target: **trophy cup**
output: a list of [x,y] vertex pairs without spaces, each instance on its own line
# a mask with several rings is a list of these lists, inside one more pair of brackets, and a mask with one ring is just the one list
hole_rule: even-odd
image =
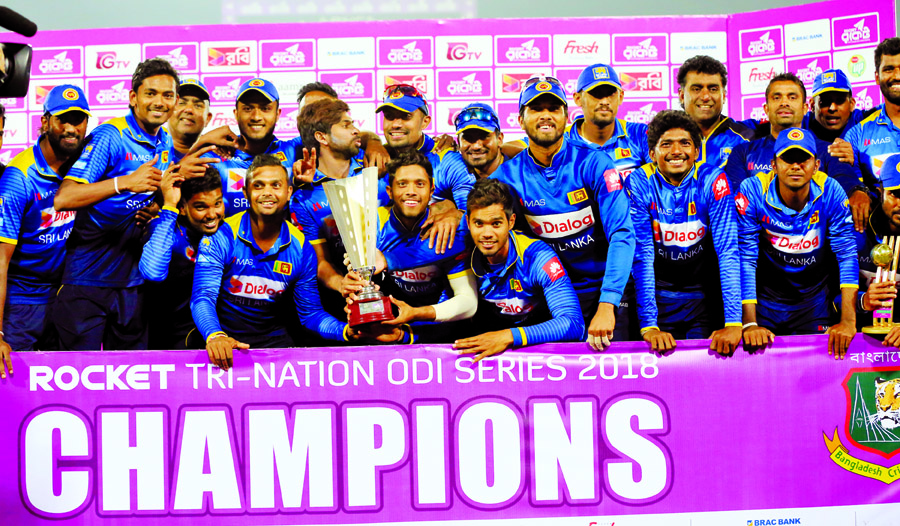
[[370,167],[362,170],[359,175],[343,179],[326,182],[323,186],[342,241],[351,263],[352,269],[370,284],[357,293],[358,299],[350,307],[349,326],[354,327],[370,323],[393,319],[392,304],[370,281],[374,273],[376,256],[378,192],[377,167]]
[[[879,244],[873,247],[870,254],[873,263],[878,267],[874,281],[876,283],[895,280],[898,263],[898,255],[900,255],[900,236],[888,236]],[[877,335],[886,335],[893,327],[893,314],[894,302],[892,301],[890,306],[878,308],[873,312],[873,325],[861,328],[863,333]]]

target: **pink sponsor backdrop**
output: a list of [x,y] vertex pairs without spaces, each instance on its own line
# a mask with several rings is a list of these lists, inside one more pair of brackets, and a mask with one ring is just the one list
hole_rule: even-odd
[[[0,100],[9,111],[0,162],[6,162],[38,137],[43,100],[50,88],[61,83],[73,83],[85,89],[95,114],[91,127],[126,111],[131,72],[140,60],[158,55],[168,60],[186,76],[203,79],[212,94],[212,126],[234,123],[232,109],[238,85],[257,74],[272,80],[281,92],[283,112],[275,133],[283,137],[295,135],[296,93],[301,86],[316,79],[330,83],[349,104],[358,127],[381,132],[374,110],[384,85],[396,82],[412,83],[427,95],[433,117],[428,132],[453,132],[453,116],[469,102],[484,101],[494,104],[507,136],[519,136],[516,101],[523,81],[535,73],[556,75],[572,95],[580,69],[597,61],[615,65],[627,94],[619,117],[646,123],[660,110],[678,106],[677,66],[695,54],[709,54],[723,61],[729,69],[727,113],[737,118],[760,117],[764,85],[772,75],[788,69],[810,84],[817,73],[832,66],[844,69],[852,80],[859,107],[869,107],[882,103],[874,79],[873,48],[881,39],[895,35],[893,1],[875,0],[863,4],[837,1],[742,14],[693,17],[590,18],[362,22],[298,24],[191,26],[96,30],[44,31],[30,39],[9,35],[34,46],[32,81],[27,98]],[[573,119],[581,113],[576,106],[570,113]]]

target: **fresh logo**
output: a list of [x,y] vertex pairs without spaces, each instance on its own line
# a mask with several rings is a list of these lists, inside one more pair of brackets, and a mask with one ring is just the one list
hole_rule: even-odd
[[585,54],[595,54],[600,52],[598,41],[593,41],[589,44],[583,45],[579,45],[577,41],[573,40],[568,40],[563,50],[563,54],[574,54],[578,55]]

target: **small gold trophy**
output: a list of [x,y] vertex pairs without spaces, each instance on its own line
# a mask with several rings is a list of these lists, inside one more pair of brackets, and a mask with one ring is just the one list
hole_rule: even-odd
[[[872,248],[870,255],[874,264],[878,267],[874,283],[879,283],[895,280],[898,263],[898,255],[900,255],[900,236],[888,236],[883,241]],[[863,333],[877,335],[885,335],[893,328],[893,312],[894,304],[892,300],[890,307],[877,308],[873,313],[873,325],[861,328]]]

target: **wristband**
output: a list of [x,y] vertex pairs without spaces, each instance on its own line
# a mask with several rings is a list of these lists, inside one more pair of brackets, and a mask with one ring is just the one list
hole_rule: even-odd
[[756,327],[758,326],[757,322],[750,322],[743,324],[742,329],[742,330],[746,330],[751,327]]
[[114,183],[114,187],[116,194],[121,194],[120,190],[119,189],[117,181],[118,177],[114,177],[113,179]]

